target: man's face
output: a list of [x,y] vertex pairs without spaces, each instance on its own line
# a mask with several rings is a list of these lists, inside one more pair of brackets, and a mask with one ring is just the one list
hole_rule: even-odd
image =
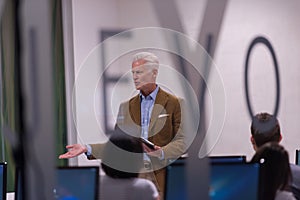
[[157,70],[145,65],[145,61],[141,59],[132,63],[132,74],[134,83],[137,90],[144,90],[152,84],[155,83],[157,72]]

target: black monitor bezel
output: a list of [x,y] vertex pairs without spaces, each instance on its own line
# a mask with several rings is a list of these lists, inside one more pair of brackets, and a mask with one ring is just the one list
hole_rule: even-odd
[[[212,164],[213,163],[215,162],[212,160],[216,159],[214,160],[219,160],[219,162],[224,163],[245,163],[247,162],[246,157],[246,155],[226,155],[222,156],[209,156],[209,158]],[[232,161],[229,161],[230,160]]]
[[23,186],[21,184],[19,188],[19,186],[21,179],[21,169],[20,167],[16,167],[15,170],[15,186],[14,199],[17,200],[20,198],[20,199],[24,199],[22,198],[23,194],[22,195],[23,191],[22,193]]
[[295,163],[295,164],[300,166],[300,162],[299,158],[300,154],[300,149],[296,149]]

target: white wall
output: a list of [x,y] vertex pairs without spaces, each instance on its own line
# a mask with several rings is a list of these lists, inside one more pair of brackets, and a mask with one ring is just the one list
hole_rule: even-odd
[[[215,57],[215,61],[219,68],[223,78],[227,99],[227,115],[222,134],[218,143],[213,151],[216,154],[230,154],[234,153],[241,154],[246,154],[247,158],[251,158],[253,151],[250,144],[250,119],[248,115],[244,87],[244,71],[245,67],[246,53],[251,41],[258,35],[262,35],[269,39],[276,53],[279,67],[281,86],[281,94],[279,115],[283,136],[282,144],[287,148],[290,154],[290,161],[295,163],[295,149],[300,147],[300,139],[297,125],[300,119],[299,111],[300,107],[299,101],[300,95],[297,85],[299,85],[300,71],[299,67],[300,62],[298,54],[300,50],[300,23],[298,19],[300,15],[298,11],[300,8],[300,1],[290,1],[288,2],[279,0],[273,1],[247,1],[231,0],[228,5]],[[275,74],[271,55],[264,46],[258,45],[252,53],[250,67],[250,84],[251,100],[254,112],[259,112],[266,111],[272,113],[275,105]]]
[[[74,44],[74,64],[76,80],[76,84],[84,64],[92,50],[99,44],[100,38],[100,28],[115,28],[118,23],[116,8],[118,7],[117,1],[111,0],[89,0],[88,2],[80,0],[72,0]],[[75,102],[76,100],[76,113],[74,113],[74,120],[77,120],[76,126],[77,132],[77,142],[83,144],[100,142],[103,139],[93,131],[97,128],[81,113],[86,113],[87,108],[89,107],[77,98],[84,96],[84,89],[80,91],[74,90],[76,95]],[[97,74],[100,74],[100,68],[99,70],[93,71],[83,78],[83,82],[88,82],[97,79]],[[92,165],[90,164],[98,165],[99,161],[88,161],[84,155],[80,155],[78,160],[81,165]]]
[[[227,7],[214,60],[219,69],[224,82],[227,101],[226,106],[227,110],[225,122],[221,137],[211,153],[216,155],[229,154],[245,154],[249,160],[254,153],[249,140],[250,136],[249,130],[250,120],[247,110],[244,89],[244,65],[247,49],[252,39],[258,35],[264,35],[269,39],[275,50],[280,68],[281,88],[281,98],[279,116],[284,136],[282,144],[289,150],[291,162],[294,162],[294,149],[300,147],[300,139],[297,125],[300,120],[299,111],[299,98],[300,92],[296,90],[300,79],[300,72],[298,68],[300,62],[297,54],[300,50],[300,28],[299,15],[300,2],[296,0],[289,1],[277,0],[267,0],[263,1],[257,0],[248,1],[230,0]],[[75,72],[78,76],[80,66],[92,50],[99,42],[99,30],[103,28],[129,28],[153,26],[159,26],[159,20],[152,7],[150,1],[130,0],[126,1],[118,0],[93,0],[87,1],[73,0]],[[269,54],[262,45],[253,50],[251,63],[250,77],[252,100],[255,112],[262,111],[272,112],[274,107],[275,87],[273,66]],[[184,2],[176,1],[186,34],[196,40],[202,18],[202,11],[205,6],[205,1],[190,0]],[[102,140],[96,135],[85,131],[78,143],[93,143]],[[90,120],[78,120],[78,129],[83,126],[83,131],[90,126]],[[87,79],[96,79],[99,72],[92,72]],[[81,102],[76,106],[78,110],[85,109]],[[126,67],[130,67],[130,63],[126,63]],[[86,158],[82,158],[79,162],[83,162]]]

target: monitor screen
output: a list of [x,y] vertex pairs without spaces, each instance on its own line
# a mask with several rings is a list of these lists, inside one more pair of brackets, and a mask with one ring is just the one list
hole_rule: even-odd
[[300,165],[300,149],[297,149],[296,152],[296,164],[295,162],[296,165]]
[[57,182],[54,191],[55,199],[62,200],[95,200],[98,198],[99,182],[99,167],[59,167],[57,170]]
[[6,200],[7,184],[6,186],[7,180],[6,182],[7,174],[7,163],[0,163],[0,199],[2,200]]
[[[258,199],[259,191],[259,163],[233,162],[211,162],[211,172],[210,189],[209,193],[210,199],[215,200],[244,199]],[[185,164],[181,161],[179,162],[175,162],[168,166],[167,167],[165,187],[165,200],[183,200],[187,199],[186,179],[185,170]]]
[[178,160],[167,166],[166,171],[165,192],[165,200],[186,200],[187,198],[186,180],[185,169],[185,165],[184,160]]
[[212,163],[211,168],[211,174],[210,189],[209,193],[210,199],[214,200],[218,200],[245,199],[254,199],[252,200],[258,199],[259,195],[259,163]]

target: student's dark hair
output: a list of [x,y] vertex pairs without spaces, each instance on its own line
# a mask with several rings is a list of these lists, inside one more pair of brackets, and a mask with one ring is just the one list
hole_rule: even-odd
[[268,142],[279,142],[281,137],[281,135],[280,126],[277,118],[270,114],[266,113],[259,113],[253,117],[251,125],[251,132],[252,136],[255,141],[257,147],[259,147]]
[[269,142],[260,147],[256,152],[251,161],[254,162],[261,163],[260,186],[261,184],[261,199],[270,200],[275,198],[276,192],[278,190],[290,190],[289,185],[292,178],[288,152],[284,148],[284,147],[280,145],[276,142]]
[[112,134],[103,151],[103,156],[101,166],[104,172],[109,176],[113,178],[131,178],[138,177],[141,168],[143,163],[143,149],[141,141],[137,138],[126,133],[117,126],[115,130]]

